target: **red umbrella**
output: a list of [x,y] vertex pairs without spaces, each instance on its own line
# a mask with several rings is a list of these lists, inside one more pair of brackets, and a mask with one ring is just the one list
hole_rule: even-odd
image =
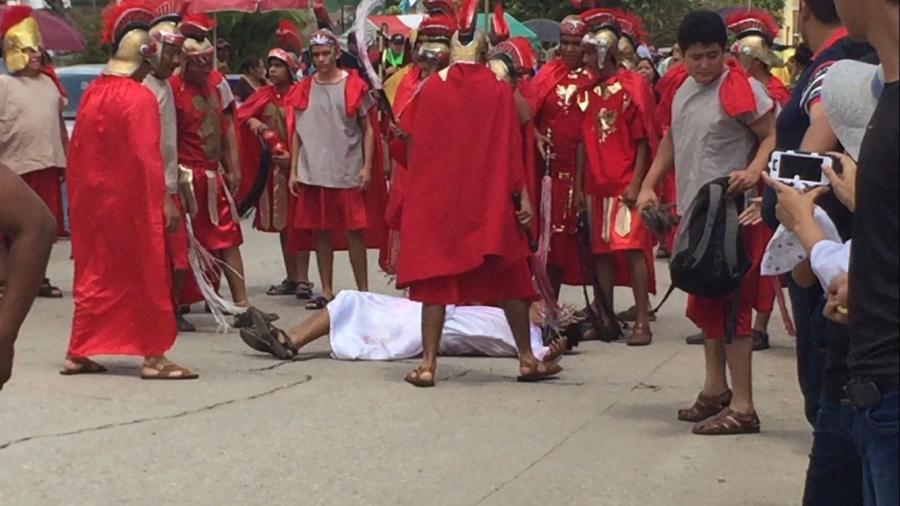
[[[72,25],[69,22],[47,10],[35,10],[32,14],[38,25],[42,40],[43,45],[45,50],[64,52],[77,52],[86,50],[86,42],[84,36]],[[0,18],[3,17],[6,6],[0,6]]]
[[191,10],[195,12],[204,12],[208,13],[215,12],[233,11],[246,12],[267,12],[280,10],[303,9],[308,9],[310,5],[310,0],[194,0],[191,4]]

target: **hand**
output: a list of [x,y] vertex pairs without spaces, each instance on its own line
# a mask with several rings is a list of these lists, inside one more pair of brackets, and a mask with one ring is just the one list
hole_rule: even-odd
[[582,212],[587,210],[587,197],[584,191],[579,189],[574,190],[574,203],[577,211]]
[[852,212],[855,212],[856,194],[856,184],[858,167],[856,161],[846,154],[834,152],[830,152],[829,155],[838,159],[842,167],[842,174],[837,174],[832,167],[822,167],[826,177],[830,180],[832,189],[840,202]]
[[755,187],[759,181],[761,175],[747,170],[733,172],[730,176],[729,181],[730,184],[726,194],[730,197],[735,197]]
[[620,200],[628,207],[632,209],[637,205],[641,190],[641,186],[640,182],[632,181],[628,186],[620,197]]
[[548,137],[542,134],[537,130],[535,130],[536,139],[538,148],[543,158],[546,159],[551,150],[553,146],[552,140]]
[[362,168],[358,177],[358,189],[361,191],[365,191],[368,187],[371,182],[371,166],[367,164]]
[[14,346],[11,339],[0,338],[0,390],[2,390],[4,385],[9,381],[11,377],[14,355]]
[[742,226],[747,227],[756,225],[762,222],[762,204],[763,200],[761,196],[750,200],[744,211],[739,216],[739,222]]
[[248,126],[252,133],[257,136],[261,136],[264,131],[268,129],[264,123],[255,118],[251,118],[248,122]]
[[531,226],[533,219],[533,210],[532,205],[530,199],[524,198],[521,201],[520,209],[516,213],[516,218],[519,223],[522,227],[527,229]]
[[636,207],[641,211],[647,207],[654,204],[658,203],[659,199],[655,191],[651,188],[642,188],[637,199],[637,203]]
[[834,279],[828,289],[827,299],[824,314],[828,319],[841,324],[847,324],[849,321],[848,290],[849,284],[847,273],[842,275]]
[[240,173],[233,171],[225,174],[225,178],[229,189],[232,195],[236,194],[240,187],[242,177]]
[[802,193],[787,185],[776,180],[765,174],[764,179],[767,185],[774,189],[777,195],[778,201],[776,208],[776,216],[780,223],[788,230],[795,233],[801,228],[815,224],[813,217],[815,202],[818,198],[830,191],[828,187],[817,187],[807,192]]
[[167,194],[164,199],[165,231],[170,234],[177,232],[181,223],[181,212],[171,196]]
[[281,151],[273,151],[271,155],[273,163],[278,167],[284,169],[290,167],[291,161],[291,154],[287,152]]
[[290,192],[294,197],[298,197],[300,192],[300,183],[297,177],[296,172],[292,170],[290,174],[289,181],[289,185],[288,187]]

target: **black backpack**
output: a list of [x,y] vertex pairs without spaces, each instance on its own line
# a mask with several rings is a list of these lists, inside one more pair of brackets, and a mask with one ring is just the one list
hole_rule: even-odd
[[670,272],[673,286],[686,292],[703,298],[718,299],[737,292],[751,265],[744,247],[742,228],[738,219],[743,204],[742,199],[733,199],[726,196],[729,178],[721,178],[704,185],[683,217],[674,244],[670,265]]

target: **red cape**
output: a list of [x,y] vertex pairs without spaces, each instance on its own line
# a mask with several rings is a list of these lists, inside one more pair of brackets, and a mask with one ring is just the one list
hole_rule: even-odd
[[547,95],[554,91],[559,82],[567,76],[572,70],[560,59],[555,59],[542,67],[535,77],[531,80],[529,85],[531,89],[528,99],[533,111],[538,111]]
[[412,134],[412,151],[402,216],[397,286],[403,288],[415,282],[470,272],[485,264],[487,257],[501,258],[503,262],[525,261],[530,255],[527,242],[515,219],[512,195],[523,187],[525,176],[520,123],[512,91],[508,84],[498,81],[491,71],[480,65],[456,64],[446,70],[446,81],[441,74],[428,80],[409,106],[402,120],[402,128]]
[[782,108],[786,106],[790,101],[792,96],[791,92],[782,82],[778,77],[772,75],[766,84],[767,91],[770,97]]
[[[348,117],[352,117],[357,115],[365,97],[369,90],[368,84],[362,79],[356,71],[350,70],[343,70],[349,74],[345,88],[345,111]],[[288,98],[286,103],[290,106],[302,111],[308,109],[313,80],[316,78],[312,76],[304,79],[293,88]]]
[[78,112],[78,121],[72,136],[67,174],[70,200],[72,245],[75,268],[74,292],[75,308],[69,352],[75,356],[118,355],[153,356],[165,354],[175,342],[176,334],[163,216],[163,199],[166,191],[160,145],[160,114],[155,96],[148,88],[126,77],[100,76],[86,91]]
[[[754,93],[747,73],[737,61],[732,59],[726,61],[730,70],[720,89],[720,99],[722,106],[727,114],[732,117],[736,117],[756,111],[756,102]],[[658,83],[657,88],[660,98],[657,117],[662,128],[666,131],[672,124],[672,110],[675,96],[689,76],[685,65],[681,65],[669,71]]]

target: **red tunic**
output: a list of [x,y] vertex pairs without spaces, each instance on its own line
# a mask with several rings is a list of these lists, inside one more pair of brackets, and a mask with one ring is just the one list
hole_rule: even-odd
[[[251,189],[259,171],[261,150],[259,141],[249,128],[249,120],[253,118],[259,120],[276,133],[289,149],[294,133],[294,110],[287,104],[286,96],[279,94],[274,86],[269,85],[259,89],[244,102],[237,112],[237,121],[242,171],[242,185],[236,200],[241,201]],[[295,202],[289,190],[290,167],[280,168],[272,164],[266,187],[256,206],[255,228],[262,231],[275,233],[284,232],[290,228]]]
[[243,240],[233,201],[220,170],[224,137],[227,126],[226,118],[221,106],[220,94],[212,78],[203,89],[187,84],[180,74],[170,78],[177,111],[178,145],[178,162],[193,171],[194,192],[198,207],[198,213],[192,220],[194,233],[203,247],[214,252],[240,246]]
[[772,75],[769,80],[765,83],[769,96],[782,108],[786,106],[790,101],[792,96],[790,91],[777,76]]
[[585,192],[592,197],[592,245],[594,254],[612,254],[618,267],[616,283],[621,286],[631,286],[630,272],[621,252],[643,250],[650,280],[650,293],[656,293],[652,238],[642,221],[639,210],[629,208],[619,199],[633,179],[639,146],[643,141],[648,144],[648,165],[658,143],[658,130],[653,113],[655,105],[649,85],[630,71],[622,70],[618,74],[594,88],[590,95],[590,103],[582,125],[588,164],[584,184]]
[[[589,279],[585,279],[579,255],[579,240],[577,234],[577,214],[574,191],[577,168],[577,151],[582,139],[581,127],[590,89],[596,83],[596,79],[591,73],[579,70],[562,73],[556,69],[558,65],[544,70],[531,82],[536,91],[537,110],[534,125],[543,136],[550,134],[553,144],[550,166],[552,181],[552,213],[551,222],[553,230],[548,265],[563,270],[563,280],[564,284],[579,285],[590,283]],[[535,158],[537,164],[535,168],[537,178],[541,179],[546,171],[546,161],[539,153]],[[555,83],[551,83],[546,75],[563,76]]]
[[128,78],[101,75],[89,88],[82,99],[69,153],[68,183],[70,195],[73,257],[75,264],[75,308],[69,352],[71,356],[119,355],[156,356],[166,353],[175,341],[176,335],[162,208],[166,191],[160,145],[160,122],[157,102],[151,90]]
[[[505,300],[535,297],[528,262],[530,255],[526,239],[515,218],[512,195],[524,188],[526,175],[522,158],[522,141],[513,91],[508,84],[498,81],[491,71],[480,65],[456,64],[427,81],[408,107],[402,119],[402,128],[411,134],[412,150],[401,224],[397,286],[402,288],[410,287],[410,299],[429,304],[489,303]],[[435,128],[440,128],[440,135],[435,135]]]

